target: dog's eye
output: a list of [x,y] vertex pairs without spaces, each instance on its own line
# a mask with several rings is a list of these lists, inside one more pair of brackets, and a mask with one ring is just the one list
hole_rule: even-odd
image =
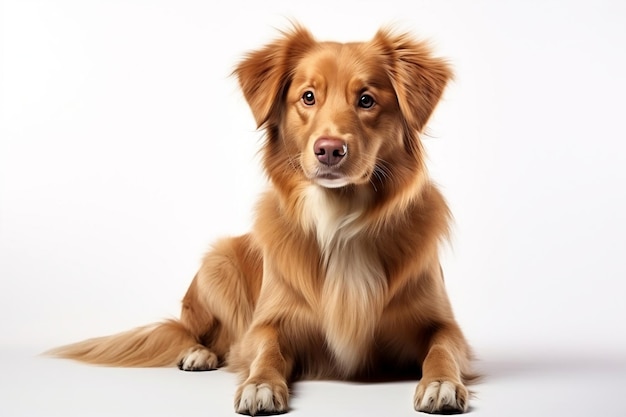
[[359,107],[366,109],[368,109],[374,106],[375,102],[372,96],[368,94],[363,94],[359,99],[359,104],[358,102]]
[[310,106],[315,104],[315,96],[313,92],[311,91],[307,91],[303,94],[302,99],[303,103],[306,105]]

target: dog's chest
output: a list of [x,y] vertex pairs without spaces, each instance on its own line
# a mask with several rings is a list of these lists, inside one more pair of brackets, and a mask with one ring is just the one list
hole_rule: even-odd
[[375,332],[382,314],[387,290],[387,282],[383,268],[373,242],[362,235],[363,226],[359,224],[360,210],[351,210],[324,194],[323,190],[312,190],[308,196],[307,204],[309,225],[315,232],[320,251],[324,283],[320,301],[320,317],[327,346],[332,353],[338,367],[347,375],[357,370],[364,362],[370,350]]
[[386,289],[386,280],[380,264],[372,254],[357,245],[349,245],[335,249],[330,255],[321,300],[321,311],[323,327],[328,348],[330,349],[338,366],[344,373],[349,374],[357,370],[363,364],[370,350],[374,339],[374,335],[382,314]]

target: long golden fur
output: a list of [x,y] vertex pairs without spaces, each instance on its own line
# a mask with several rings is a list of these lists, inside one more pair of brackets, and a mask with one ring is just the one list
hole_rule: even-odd
[[420,136],[452,73],[445,61],[434,57],[426,44],[383,28],[368,43],[317,42],[306,29],[297,26],[272,43],[248,55],[234,71],[258,125],[267,132],[261,155],[272,187],[259,199],[253,230],[248,234],[218,241],[204,259],[183,300],[181,318],[106,337],[88,340],[53,350],[52,355],[112,366],[178,366],[185,370],[209,370],[225,365],[242,376],[235,400],[235,411],[246,414],[287,412],[288,408],[288,384],[296,378],[371,378],[409,370],[422,375],[413,399],[415,410],[430,412],[468,410],[468,391],[465,385],[472,378],[470,349],[452,314],[438,258],[438,246],[447,237],[450,214],[442,195],[428,178]]

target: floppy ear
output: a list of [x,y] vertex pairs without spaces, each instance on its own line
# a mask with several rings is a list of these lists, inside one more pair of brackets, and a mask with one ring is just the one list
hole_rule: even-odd
[[292,31],[282,32],[283,37],[267,45],[261,49],[250,53],[239,64],[234,71],[244,95],[252,111],[258,127],[276,122],[282,108],[282,102],[291,78],[293,70],[299,58],[315,44],[315,40],[307,30],[298,25],[294,25]]
[[441,97],[447,83],[452,77],[452,72],[445,60],[433,56],[427,43],[414,41],[408,34],[394,34],[388,29],[381,29],[374,37],[373,43],[379,47],[387,60],[387,70],[398,99],[399,107],[409,126],[418,132],[422,131]]

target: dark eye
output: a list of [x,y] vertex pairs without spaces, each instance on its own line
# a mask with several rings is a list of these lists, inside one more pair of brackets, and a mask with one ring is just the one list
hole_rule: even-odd
[[375,102],[372,96],[368,94],[363,94],[359,99],[358,105],[362,108],[367,109],[368,109],[374,106]]
[[306,105],[310,106],[315,104],[315,96],[313,92],[311,91],[307,91],[303,94],[302,99],[303,103]]

